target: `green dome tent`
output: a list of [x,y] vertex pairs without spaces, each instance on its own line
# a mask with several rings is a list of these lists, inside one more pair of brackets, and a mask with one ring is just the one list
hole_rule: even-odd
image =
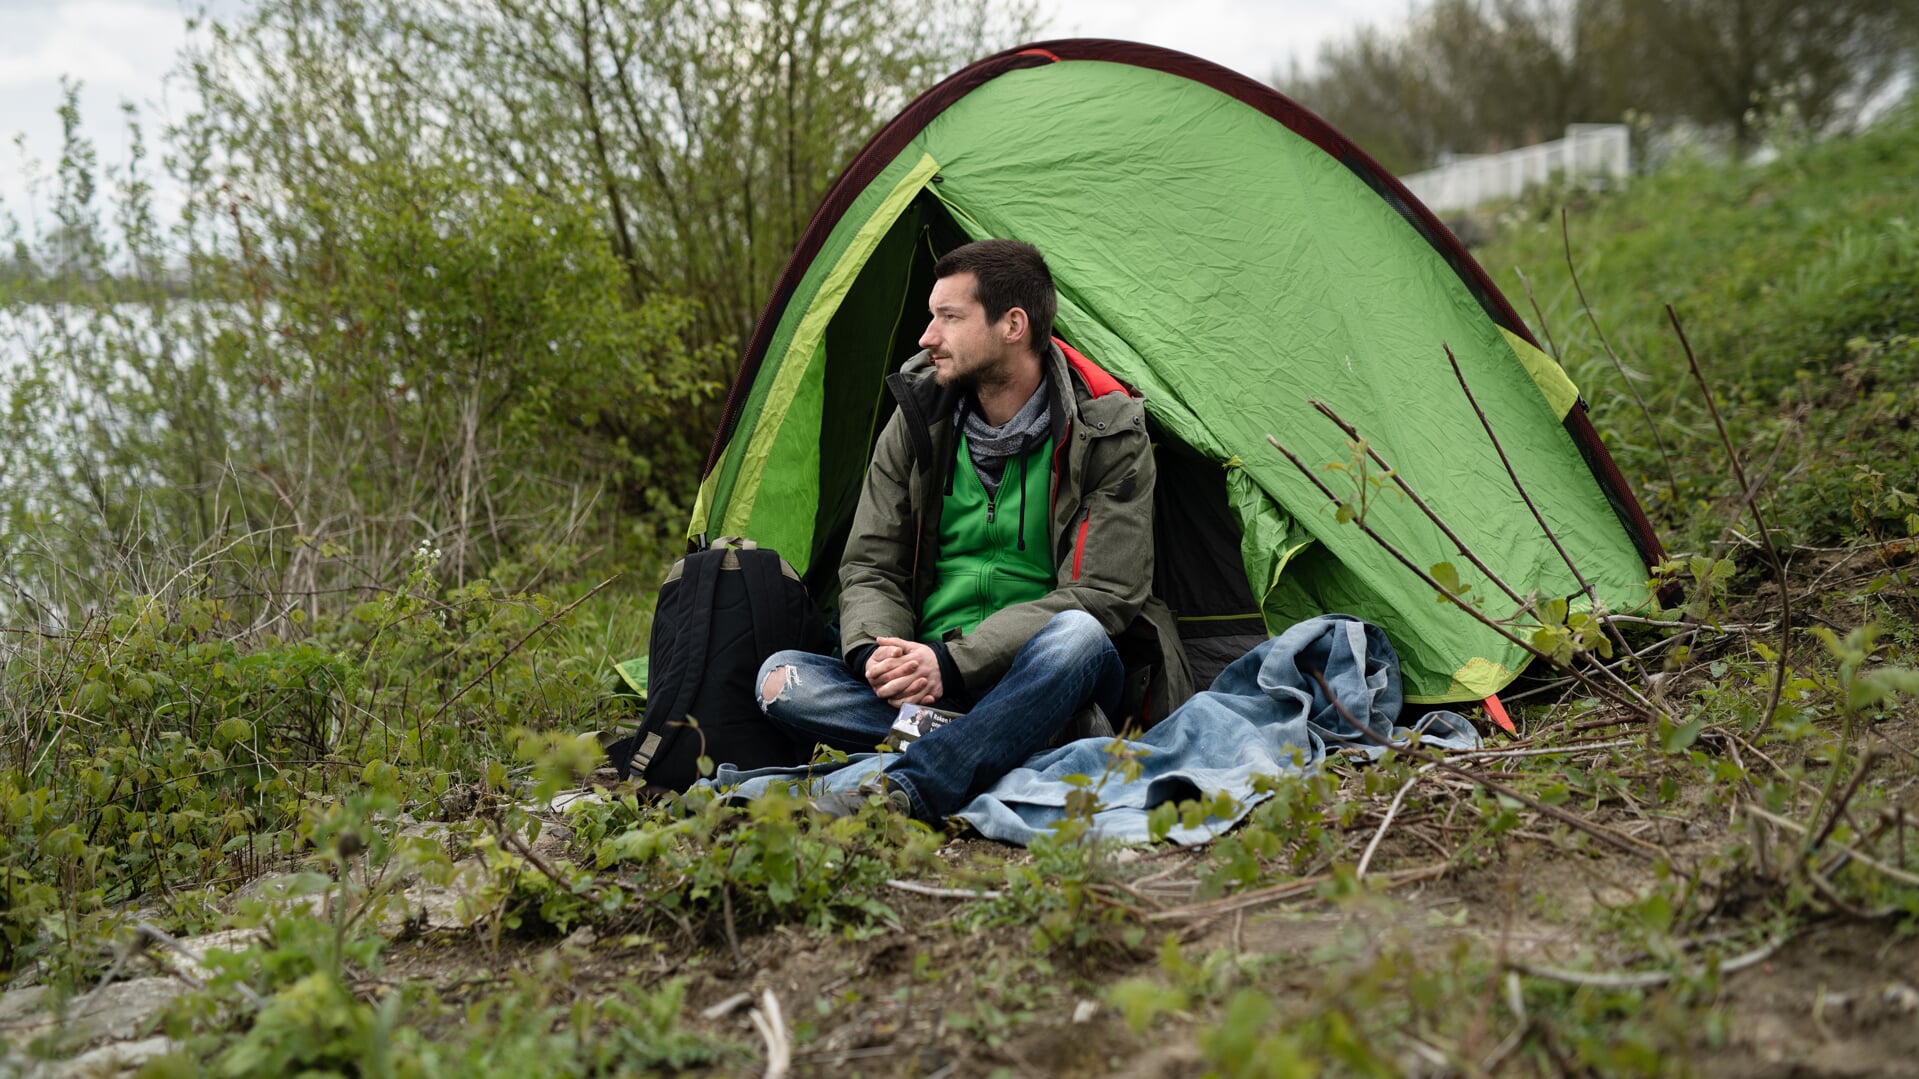
[[[1326,498],[1266,441],[1271,433],[1315,469],[1352,458],[1345,435],[1308,403],[1319,398],[1344,417],[1505,581],[1521,593],[1571,597],[1581,588],[1515,488],[1446,362],[1449,345],[1529,494],[1608,608],[1644,603],[1648,563],[1660,557],[1656,537],[1589,423],[1574,387],[1452,235],[1392,177],[1318,118],[1269,88],[1191,56],[1134,43],[1069,39],[1010,50],[970,66],[916,99],[854,158],[815,214],[749,342],[704,474],[687,536],[747,535],[782,552],[828,606],[872,442],[892,407],[881,380],[916,351],[938,254],[974,239],[1009,236],[1036,244],[1049,260],[1060,294],[1057,334],[1144,396],[1160,460],[1155,588],[1175,611],[1201,684],[1227,660],[1297,620],[1330,610],[1359,615],[1384,627],[1400,652],[1410,700],[1472,701],[1496,693],[1520,671],[1527,654],[1451,606],[1350,524],[1339,524]],[[1367,522],[1422,567],[1452,561],[1494,618],[1515,612],[1411,503],[1383,493],[1372,498]],[[1320,471],[1335,491],[1351,491],[1351,477]]]

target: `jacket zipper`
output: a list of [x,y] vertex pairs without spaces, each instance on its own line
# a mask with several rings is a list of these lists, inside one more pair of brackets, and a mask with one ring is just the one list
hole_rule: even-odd
[[1061,466],[1062,456],[1070,445],[1072,434],[1072,422],[1069,418],[1066,424],[1064,436],[1057,445],[1052,456],[1052,471],[1049,494],[1048,511],[1049,518],[1056,508],[1061,476]]
[[1076,542],[1072,573],[1072,581],[1078,581],[1081,575],[1082,563],[1089,525],[1090,517],[1090,507],[1084,507],[1082,511]]

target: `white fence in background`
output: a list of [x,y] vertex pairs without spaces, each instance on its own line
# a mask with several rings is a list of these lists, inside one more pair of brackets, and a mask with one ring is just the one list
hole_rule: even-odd
[[1624,124],[1570,124],[1563,139],[1492,155],[1462,156],[1445,165],[1401,178],[1414,195],[1435,213],[1470,209],[1490,200],[1518,196],[1527,187],[1545,182],[1558,173],[1574,178],[1608,177],[1623,180],[1630,172],[1630,129]]

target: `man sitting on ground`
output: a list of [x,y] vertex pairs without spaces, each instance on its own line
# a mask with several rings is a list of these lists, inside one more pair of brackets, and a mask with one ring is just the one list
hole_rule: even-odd
[[[886,381],[899,407],[878,438],[840,568],[843,661],[793,650],[774,654],[759,670],[760,706],[771,720],[802,738],[849,751],[869,750],[886,737],[901,704],[930,704],[962,714],[890,759],[872,793],[884,792],[890,807],[932,824],[954,813],[1050,741],[1088,703],[1116,716],[1125,672],[1112,640],[1142,612],[1153,575],[1152,501],[1155,468],[1140,404],[1103,371],[1076,356],[1071,361],[1051,337],[1057,301],[1049,269],[1037,248],[1011,240],[987,240],[960,247],[938,260],[921,351]],[[865,792],[821,798],[820,809],[838,815],[854,812],[867,796]]]

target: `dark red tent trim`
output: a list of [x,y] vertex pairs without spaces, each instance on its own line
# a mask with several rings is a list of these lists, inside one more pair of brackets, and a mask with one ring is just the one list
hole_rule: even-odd
[[[833,184],[805,230],[750,338],[702,472],[702,479],[712,471],[737,425],[746,397],[764,359],[772,335],[802,275],[853,201],[935,116],[985,82],[1011,71],[1070,59],[1122,63],[1178,75],[1210,87],[1274,119],[1332,156],[1379,194],[1445,258],[1494,322],[1537,346],[1537,341],[1504,296],[1446,226],[1388,171],[1315,114],[1270,87],[1212,62],[1158,46],[1107,39],[1064,39],[1019,46],[971,64],[920,95],[865,145]],[[1664,560],[1663,547],[1639,503],[1588,418],[1583,400],[1570,409],[1564,423],[1649,566]]]

